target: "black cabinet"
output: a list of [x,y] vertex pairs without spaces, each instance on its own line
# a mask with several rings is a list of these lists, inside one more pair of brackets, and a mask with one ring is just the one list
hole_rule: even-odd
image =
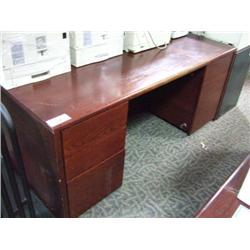
[[217,113],[217,118],[221,116],[231,109],[236,106],[246,77],[249,69],[250,61],[250,46],[248,46],[236,52],[235,58],[229,76],[227,84],[225,87],[224,94],[223,98],[222,98],[220,107]]

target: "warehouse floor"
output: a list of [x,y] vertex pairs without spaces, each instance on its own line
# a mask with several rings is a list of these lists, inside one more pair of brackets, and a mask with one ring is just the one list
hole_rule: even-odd
[[[193,217],[196,213],[217,190],[244,159],[250,151],[250,73],[245,84],[237,107],[227,113],[216,121],[211,122],[190,136],[155,116],[149,113],[143,113],[129,121],[126,142],[126,154],[123,185],[114,192],[80,216],[83,217]],[[39,217],[51,217],[50,213],[42,206],[39,200],[35,198]]]

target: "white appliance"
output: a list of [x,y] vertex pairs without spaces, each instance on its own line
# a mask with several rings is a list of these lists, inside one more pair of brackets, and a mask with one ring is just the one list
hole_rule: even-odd
[[149,49],[157,47],[161,49],[162,49],[166,48],[168,43],[170,42],[171,36],[171,31],[126,31],[124,37],[124,50],[127,52],[131,52],[135,53]]
[[205,32],[206,31],[191,31],[191,33],[199,36],[204,36]]
[[70,32],[70,44],[71,64],[77,67],[83,66],[89,64],[105,60],[123,54],[123,31],[116,32],[102,31],[82,31],[80,32]]
[[222,32],[204,31],[199,33],[203,34],[202,35],[213,40],[214,40],[235,46],[238,50],[239,50],[249,45],[250,45],[250,36],[249,32]]
[[185,36],[190,32],[188,31],[173,31],[171,35],[171,38],[174,39],[179,38]]
[[54,33],[50,32],[23,33],[7,32],[2,32],[2,46],[3,52],[2,56],[3,62],[3,68],[4,82],[1,84],[7,89],[9,89],[27,84],[36,82],[47,79],[53,76],[65,73],[71,71],[69,48],[69,34],[66,32],[58,32]]

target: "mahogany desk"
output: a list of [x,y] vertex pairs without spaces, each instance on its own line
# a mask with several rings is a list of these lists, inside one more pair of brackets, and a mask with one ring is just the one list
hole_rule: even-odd
[[[128,105],[129,101],[150,92],[150,109],[153,113],[189,133],[193,132],[214,118],[221,98],[232,59],[235,53],[235,49],[228,45],[224,45],[207,39],[191,36],[175,40],[164,50],[154,49],[136,54],[126,54],[101,62],[79,68],[72,68],[72,72],[57,76],[41,82],[20,87],[7,91],[2,88],[2,101],[7,107],[13,118],[16,125],[26,170],[30,184],[39,196],[57,217],[73,217],[78,216],[122,184],[124,160],[124,150]],[[53,128],[47,125],[46,121],[63,114],[67,114],[71,119]]]
[[201,218],[228,218],[232,217],[235,212],[240,204],[250,209],[250,207],[237,198],[238,193],[250,168],[250,154],[243,162],[234,172],[216,193],[207,203],[197,214],[196,217]]

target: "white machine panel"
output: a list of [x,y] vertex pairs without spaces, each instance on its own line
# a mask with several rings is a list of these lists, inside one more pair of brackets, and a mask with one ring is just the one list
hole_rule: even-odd
[[130,51],[131,52],[135,53],[149,49],[162,46],[164,49],[170,41],[171,37],[171,31],[127,31],[126,33],[125,31],[124,46],[124,50],[128,52]]
[[173,31],[171,35],[171,38],[174,39],[179,38],[185,36],[190,32],[188,31]]
[[198,32],[191,32],[198,35],[201,35],[216,41],[221,42],[235,46],[238,50],[250,45],[250,33],[248,32],[225,32],[207,31],[202,31]]
[[116,32],[102,31],[82,31],[80,32],[70,32],[70,47],[71,61],[72,65],[78,67],[97,62],[101,61],[123,54],[123,31]]
[[7,32],[2,34],[2,38],[3,60],[2,71],[4,76],[4,80],[2,84],[6,89],[8,89],[47,79],[53,76],[65,73],[71,70],[69,47],[69,34],[66,32],[48,33],[44,32],[28,33],[23,33]]

